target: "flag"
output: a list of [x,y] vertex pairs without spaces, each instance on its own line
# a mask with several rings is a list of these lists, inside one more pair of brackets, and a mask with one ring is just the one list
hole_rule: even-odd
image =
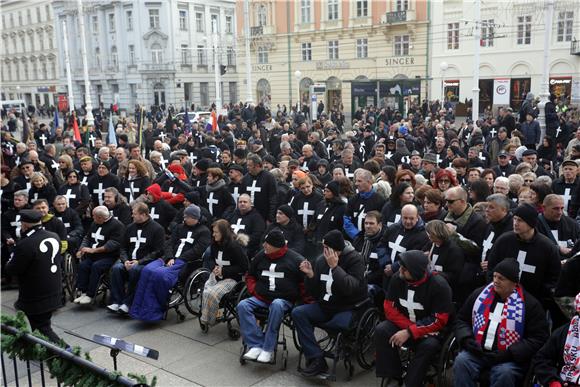
[[75,111],[73,111],[72,119],[73,121],[72,123],[74,136],[74,140],[80,143],[82,143],[82,141],[80,131],[79,129]]
[[140,108],[139,113],[138,132],[138,141],[140,148],[143,148],[144,144],[143,143],[143,130],[145,119],[145,113],[144,109],[141,105]]
[[107,144],[114,144],[116,147],[117,143],[116,135],[115,131],[112,118],[113,116],[112,112],[111,112],[109,120],[108,137]]
[[217,131],[218,127],[217,120],[217,115],[216,110],[212,110],[211,115],[211,119],[210,119],[212,127],[212,131],[214,132]]
[[22,114],[23,122],[22,143],[27,143],[28,141],[32,139],[31,136],[28,120],[28,117],[26,113],[24,113]]
[[173,129],[173,120],[171,115],[171,111],[169,111],[168,116],[166,120],[165,127],[165,131],[168,133],[172,133]]
[[53,128],[52,128],[51,132],[51,136],[55,136],[56,128],[59,127],[59,120],[58,109],[55,109],[54,122]]
[[189,116],[187,108],[185,114],[184,119],[185,123],[184,121],[185,126],[184,130],[187,136],[188,135],[191,133],[191,122]]

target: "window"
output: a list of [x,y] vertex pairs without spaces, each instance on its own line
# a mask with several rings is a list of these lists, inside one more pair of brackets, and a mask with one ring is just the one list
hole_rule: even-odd
[[206,50],[204,46],[202,45],[198,45],[197,48],[197,62],[198,66],[207,66],[207,59]]
[[328,59],[332,60],[336,60],[339,59],[339,51],[338,40],[328,41]]
[[259,4],[257,15],[257,25],[260,26],[266,26],[267,24],[267,9],[265,5],[261,4],[260,6]]
[[311,0],[301,0],[300,4],[301,10],[301,23],[311,23]]
[[30,9],[27,9],[27,22],[28,24],[32,24],[32,20],[31,11]]
[[152,45],[151,49],[152,61],[153,64],[161,64],[163,60],[162,55],[162,49],[160,45],[156,43]]
[[13,14],[10,14],[10,24],[11,28],[14,28],[14,18]]
[[237,82],[229,82],[229,99],[231,104],[234,104],[238,102],[237,91]]
[[409,35],[405,35],[401,36],[395,36],[395,47],[394,45],[395,56],[405,56],[409,55]]
[[181,63],[182,65],[186,65],[190,64],[189,55],[189,50],[188,45],[181,44]]
[[134,66],[135,64],[135,46],[133,45],[129,45],[128,49],[129,55],[129,64],[130,66]]
[[[30,36],[30,43],[31,51],[35,51],[35,39],[32,33]],[[15,48],[16,50],[16,40],[14,37],[14,42]]]
[[44,50],[44,35],[42,29],[38,34],[38,40],[40,44],[40,49],[41,51]]
[[480,47],[493,47],[494,43],[494,19],[488,19],[486,20],[482,20],[481,25],[481,36]]
[[48,5],[45,5],[45,9],[46,19],[49,20],[50,18],[50,5],[46,4]]
[[98,16],[92,16],[91,21],[92,19],[92,31],[94,34],[98,33],[99,29],[98,20]]
[[[36,61],[34,61],[33,64],[32,74],[31,79],[34,80],[38,79],[38,62]],[[16,67],[17,72],[18,74],[18,67]],[[17,77],[18,79],[18,76]]]
[[48,43],[49,49],[53,49],[53,38],[52,34],[49,33],[48,36]]
[[187,11],[183,10],[179,10],[179,22],[180,30],[185,31],[187,30]]
[[24,80],[28,80],[29,76],[28,62],[24,62],[23,65],[23,76]]
[[101,64],[100,49],[101,48],[97,47],[95,49],[95,64],[97,69],[99,69],[101,68]]
[[108,19],[109,29],[110,32],[114,32],[115,30],[115,14],[112,13],[108,15]]
[[311,61],[312,59],[312,46],[310,42],[306,43],[302,43],[301,45],[302,59],[304,61]]
[[200,85],[200,99],[201,105],[206,106],[210,105],[209,104],[209,86],[208,82],[201,82]]
[[531,14],[526,16],[518,16],[517,21],[517,45],[527,45],[531,44],[531,24],[532,18]]
[[562,11],[558,13],[557,36],[557,42],[568,42],[572,40],[573,29],[574,13],[573,11]]
[[357,0],[356,3],[356,13],[357,17],[367,17],[368,15],[368,1],[366,0]]
[[396,3],[396,11],[404,11],[408,10],[409,6],[409,1],[407,0],[397,0]]
[[196,15],[196,32],[204,32],[204,24],[203,13],[197,12]]
[[233,34],[233,17],[231,16],[227,16],[225,17],[226,23],[226,31],[224,31],[228,34]]
[[18,13],[18,18],[19,26],[22,26],[23,24],[22,14],[20,10]]
[[212,27],[211,32],[214,33],[219,33],[220,29],[219,22],[219,15],[215,14],[212,14],[211,17],[211,25],[212,23],[211,29]]
[[268,64],[268,49],[265,47],[259,47],[258,50],[258,64]]
[[55,79],[56,77],[56,64],[54,60],[52,61],[51,62],[51,69],[50,67],[51,73],[51,79]]
[[48,70],[47,65],[44,61],[41,66],[42,72],[42,79],[46,80],[47,78],[48,80]]
[[25,52],[26,52],[26,40],[24,36],[21,39],[22,51]]
[[327,3],[328,11],[328,20],[337,20],[339,16],[339,0],[328,0],[328,5]]
[[128,10],[127,12],[126,10],[126,17],[127,27],[127,31],[132,31],[133,29],[133,19],[132,10]]
[[149,12],[149,18],[150,28],[153,29],[159,29],[159,25],[160,21],[159,16],[159,9],[150,9]]
[[228,47],[227,50],[227,66],[234,66],[236,65],[235,54],[235,50],[232,48],[234,47]]
[[6,29],[6,19],[4,13],[2,16],[2,28],[5,29]]
[[118,68],[118,52],[116,46],[113,46],[111,50],[111,65],[113,69],[117,70]]
[[447,32],[447,49],[450,50],[454,50],[459,49],[459,22],[456,22],[452,23],[448,23]]
[[362,39],[357,39],[356,46],[357,59],[358,58],[367,58],[368,56],[368,39],[366,38],[360,38]]

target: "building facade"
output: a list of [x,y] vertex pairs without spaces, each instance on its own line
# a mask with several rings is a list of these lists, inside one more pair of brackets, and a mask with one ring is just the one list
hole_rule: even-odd
[[59,64],[57,48],[55,42],[52,11],[50,1],[24,1],[4,1],[0,3],[2,43],[0,49],[0,91],[2,100],[12,100],[21,99],[25,101],[27,105],[34,105],[35,107],[55,105],[57,101],[58,72]]
[[[252,93],[255,101],[262,102],[274,107],[278,105],[294,105],[299,101],[310,106],[322,100],[326,110],[342,108],[348,117],[358,106],[375,105],[383,106],[388,105],[401,110],[411,100],[419,101],[426,97],[428,68],[428,9],[426,0],[390,0],[382,1],[360,0],[291,0],[283,2],[271,0],[251,0],[249,15],[251,47]],[[242,41],[245,37],[243,5],[241,0],[237,5],[238,33]],[[240,65],[245,67],[245,56],[240,56]],[[311,92],[313,85],[318,87]]]
[[[523,0],[501,1],[482,2],[481,9],[480,70],[479,90],[480,110],[496,105],[509,105],[514,109],[518,109],[526,93],[530,91],[537,96],[541,90],[545,28],[544,15],[544,1],[527,1]],[[454,101],[464,101],[473,97],[474,44],[473,31],[475,20],[474,3],[457,0],[432,2],[431,69],[433,80],[430,91],[433,99],[440,99],[444,96]],[[550,91],[558,96],[565,96],[569,100],[580,79],[580,51],[574,41],[580,39],[580,13],[577,0],[558,0],[555,4],[550,51],[549,76]]]
[[[107,107],[111,104],[117,103],[121,109],[132,111],[136,105],[174,105],[177,109],[195,104],[197,109],[205,109],[216,100],[213,47],[215,39],[218,48],[218,66],[224,66],[226,73],[221,77],[220,86],[223,103],[227,103],[238,100],[238,81],[236,73],[236,25],[234,0],[186,0],[136,1],[93,1],[84,3],[84,20],[92,103],[95,107],[100,103]],[[63,20],[66,24],[72,76],[74,102],[77,106],[85,102],[85,91],[77,5],[76,1],[57,1],[53,1],[56,37],[59,42],[63,41]],[[67,93],[67,80],[64,64],[58,75],[60,92]],[[65,58],[64,45],[59,43],[58,57]]]

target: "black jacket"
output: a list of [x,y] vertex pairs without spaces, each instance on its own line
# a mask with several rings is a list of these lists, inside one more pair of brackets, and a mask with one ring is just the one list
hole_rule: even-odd
[[222,274],[222,278],[216,278],[218,281],[224,279],[233,279],[236,281],[240,281],[242,277],[248,270],[249,265],[248,258],[241,244],[237,240],[233,240],[223,245],[221,244],[212,243],[210,247],[206,252],[206,257],[204,257],[204,262],[207,257],[208,269],[213,270],[216,265],[220,263],[220,259],[221,257]]
[[295,251],[300,254],[304,254],[305,243],[305,239],[303,229],[301,225],[292,218],[289,223],[284,226],[278,223],[271,223],[266,229],[264,233],[262,239],[262,243],[264,240],[266,235],[271,231],[275,229],[279,230],[283,233],[286,240],[289,248]]
[[[25,233],[20,241],[16,244],[12,258],[7,262],[6,267],[7,272],[18,277],[19,287],[19,295],[15,307],[23,311],[28,315],[35,315],[54,311],[62,305],[62,257],[60,253],[60,238],[54,233],[45,230],[38,226]],[[42,245],[47,251],[43,253],[40,249]]]
[[[122,263],[128,260],[136,259],[140,265],[146,265],[154,260],[163,256],[164,251],[165,233],[163,227],[153,220],[150,219],[145,222],[140,224],[134,222],[128,225],[125,233],[122,247],[120,251],[120,259]],[[137,246],[137,239],[141,239],[140,240]]]
[[560,372],[564,364],[563,353],[568,331],[570,324],[568,323],[558,328],[552,333],[550,337],[535,355],[532,362],[532,368],[536,377],[542,386],[547,386],[550,382],[557,381],[564,383],[560,377]]

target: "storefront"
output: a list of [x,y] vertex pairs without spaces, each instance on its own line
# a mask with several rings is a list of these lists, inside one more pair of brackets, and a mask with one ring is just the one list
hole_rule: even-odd
[[452,103],[456,103],[459,102],[460,84],[460,80],[444,80],[444,95],[447,100]]
[[510,107],[515,111],[519,110],[527,94],[531,89],[531,78],[511,78],[510,97]]
[[551,94],[555,95],[557,99],[564,97],[569,100],[571,95],[572,89],[572,77],[550,77],[549,82],[549,90]]
[[388,81],[383,81],[379,82],[379,86],[380,108],[389,107],[394,110],[398,110],[405,115],[407,108],[412,101],[419,105],[421,102],[421,79],[395,79]]
[[352,116],[354,113],[360,106],[362,108],[373,105],[373,106],[377,106],[377,81],[353,81],[351,84],[351,96]]
[[494,83],[494,79],[479,79],[479,90],[480,88],[479,97],[479,110],[482,114],[487,107],[491,108],[493,105]]

